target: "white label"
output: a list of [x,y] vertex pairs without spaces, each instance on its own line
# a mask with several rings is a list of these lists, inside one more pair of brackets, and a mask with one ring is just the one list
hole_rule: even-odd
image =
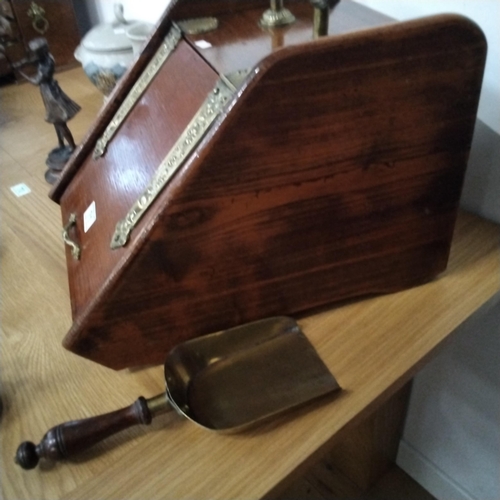
[[200,41],[196,41],[195,44],[196,46],[202,49],[206,49],[212,47],[212,45],[208,42],[204,40],[198,40]]
[[21,183],[14,186],[10,187],[11,191],[16,195],[14,196],[20,197],[29,194],[31,191],[29,187],[25,184]]
[[96,208],[95,201],[93,201],[84,213],[83,219],[84,223],[84,232],[86,233],[94,223],[96,220]]

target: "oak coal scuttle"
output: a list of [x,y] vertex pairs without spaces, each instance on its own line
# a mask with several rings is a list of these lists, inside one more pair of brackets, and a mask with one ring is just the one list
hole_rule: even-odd
[[267,1],[172,1],[136,63],[130,68],[65,169],[49,196],[61,206],[67,255],[73,325],[63,341],[66,349],[114,369],[163,362],[171,348],[185,340],[272,315],[293,315],[343,299],[375,293],[393,292],[428,282],[446,267],[474,127],[486,53],[485,36],[471,20],[455,15],[444,15],[397,23],[348,0],[338,3],[299,1],[273,2],[269,14]]

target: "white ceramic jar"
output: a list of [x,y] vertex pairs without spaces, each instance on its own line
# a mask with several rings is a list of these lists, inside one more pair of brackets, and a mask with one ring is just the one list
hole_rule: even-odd
[[119,79],[124,73],[135,57],[131,41],[127,36],[127,30],[137,23],[124,20],[122,4],[115,4],[115,22],[110,24],[100,24],[89,31],[75,51],[75,58],[81,63],[86,74],[95,86],[106,96],[110,93]]

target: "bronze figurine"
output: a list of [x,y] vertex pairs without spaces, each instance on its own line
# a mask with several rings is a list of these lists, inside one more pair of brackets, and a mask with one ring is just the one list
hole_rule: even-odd
[[[54,125],[58,140],[58,146],[49,153],[46,163],[49,168],[45,175],[45,179],[52,185],[58,178],[60,173],[76,146],[72,135],[66,123],[79,112],[81,107],[67,96],[61,89],[58,83],[53,77],[55,69],[55,61],[49,50],[46,38],[39,37],[29,41],[29,47],[32,57],[15,63],[14,66],[24,78],[34,85],[39,86],[46,112],[45,120]],[[19,68],[28,65],[36,65],[37,71],[34,76],[30,76],[19,70]]]

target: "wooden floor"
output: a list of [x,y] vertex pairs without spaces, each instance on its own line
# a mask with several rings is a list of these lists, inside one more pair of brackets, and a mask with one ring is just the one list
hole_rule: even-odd
[[[43,175],[46,169],[44,161],[50,150],[58,145],[54,126],[44,122],[45,111],[38,88],[27,83],[19,84],[7,85],[0,88],[0,152],[2,189],[9,189],[9,182],[24,181],[42,182],[47,193],[50,187],[45,183]],[[77,143],[82,139],[102,105],[102,98],[86,78],[82,70],[77,68],[58,74],[56,78],[64,91],[82,107],[80,113],[72,120],[68,124]]]
[[[26,252],[12,260],[2,258],[2,275],[8,271],[5,266],[22,264],[24,258],[29,259],[31,252],[45,252],[44,243],[23,230],[23,217],[32,217],[51,230],[60,232],[60,218],[59,207],[48,200],[47,195],[50,187],[44,180],[46,154],[57,144],[54,128],[43,121],[44,109],[38,89],[28,84],[15,84],[0,88],[0,155],[1,223],[2,237],[21,239]],[[344,475],[327,457],[281,494],[280,499],[325,499],[348,498],[382,500],[433,500],[431,496],[395,465],[373,487],[363,490]],[[81,105],[82,110],[69,124],[77,143],[81,140],[102,105],[102,97],[87,80],[81,69],[74,69],[57,75],[61,88],[73,99]],[[8,322],[23,317],[23,307],[30,307],[23,298],[25,283],[13,283],[9,281],[9,297],[2,296],[2,308],[9,309]],[[58,275],[61,283],[66,274],[62,258],[51,259],[50,252],[46,252],[47,269],[53,275]],[[29,201],[14,196],[10,188],[24,182],[31,190]],[[53,289],[54,307],[58,307],[57,298],[68,291]],[[69,322],[69,311],[65,320]],[[18,345],[24,345],[21,338]]]

